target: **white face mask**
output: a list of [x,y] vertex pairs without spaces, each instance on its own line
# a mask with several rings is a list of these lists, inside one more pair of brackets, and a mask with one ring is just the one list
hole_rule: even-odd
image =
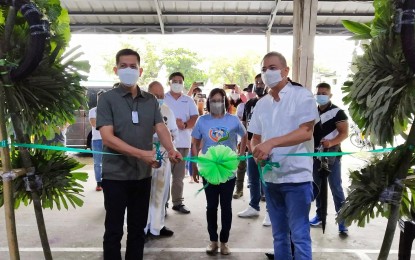
[[230,95],[233,100],[235,101],[239,99],[239,94],[237,93],[231,93],[231,95]]
[[130,87],[135,86],[137,82],[139,77],[139,73],[138,69],[126,68],[121,68],[117,70],[120,81],[123,85]]
[[182,83],[172,83],[171,85],[171,89],[173,92],[179,94],[177,93],[182,93],[184,87]]
[[261,78],[265,85],[271,88],[275,87],[278,83],[282,81],[281,70],[271,70],[267,69],[265,72],[261,72]]
[[159,104],[159,106],[162,106],[164,102],[164,99],[157,99],[157,100]]

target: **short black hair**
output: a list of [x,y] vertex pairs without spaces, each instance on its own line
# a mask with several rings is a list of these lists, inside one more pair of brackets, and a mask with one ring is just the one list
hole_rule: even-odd
[[317,90],[319,88],[325,88],[329,90],[331,90],[331,86],[327,83],[323,82],[324,83],[320,83],[316,86]]
[[256,75],[255,78],[255,79],[260,78],[261,78],[261,73],[260,73]]
[[131,49],[126,48],[128,49],[123,49],[117,52],[116,57],[116,64],[118,65],[120,57],[120,56],[124,56],[135,55],[137,57],[138,63],[139,65],[140,63],[140,58],[139,54],[135,51]]
[[206,102],[206,108],[209,113],[210,111],[210,105],[209,107],[210,102],[209,100],[215,95],[219,93],[223,98],[224,96],[225,102],[225,110],[228,111],[229,105],[230,103],[226,95],[226,93],[223,89],[219,88],[215,88],[210,91],[212,92],[210,92]]
[[192,94],[194,97],[198,91],[198,93],[202,93],[202,92],[201,88],[197,87],[193,89]]
[[176,72],[172,73],[169,77],[169,81],[173,79],[171,78],[178,76],[182,77],[183,81],[185,80],[184,75],[180,72]]

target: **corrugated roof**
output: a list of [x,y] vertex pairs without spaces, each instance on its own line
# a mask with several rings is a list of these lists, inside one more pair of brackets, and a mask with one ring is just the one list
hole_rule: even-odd
[[[69,10],[71,21],[71,29],[73,33],[134,33],[138,34],[153,33],[164,33],[168,34],[177,33],[259,34],[265,34],[274,9],[277,5],[277,11],[272,27],[272,34],[291,34],[293,19],[293,1],[259,0],[255,1],[241,0],[237,1],[227,0],[116,0],[61,0],[62,5]],[[318,1],[317,34],[348,34],[341,24],[341,20],[346,19],[361,22],[367,22],[373,19],[374,10],[372,1],[323,1]]]

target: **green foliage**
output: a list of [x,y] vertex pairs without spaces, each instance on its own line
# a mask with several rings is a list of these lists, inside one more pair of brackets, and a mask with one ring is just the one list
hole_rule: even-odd
[[[389,204],[378,201],[383,190],[393,184],[397,177],[397,170],[401,162],[401,156],[407,147],[405,146],[400,146],[392,152],[381,157],[373,157],[369,163],[364,168],[350,172],[351,185],[348,189],[348,195],[339,213],[338,221],[345,220],[347,226],[355,222],[362,227],[372,219],[379,216],[389,217]],[[401,203],[400,212],[401,216],[411,217],[410,208],[415,208],[415,176],[411,169],[407,179],[402,182],[405,186]],[[411,166],[415,165],[415,161],[412,161]]]
[[[85,80],[90,67],[88,61],[79,61],[78,59],[81,53],[75,53],[76,48],[63,55],[65,48],[68,44],[70,38],[69,21],[69,17],[67,11],[61,7],[59,0],[41,0],[36,2],[40,10],[45,14],[43,18],[48,18],[50,22],[51,36],[47,44],[44,54],[44,58],[35,71],[27,78],[14,82],[13,86],[6,89],[8,95],[7,112],[16,111],[24,124],[24,131],[27,135],[44,136],[49,136],[59,131],[59,127],[63,126],[68,122],[74,122],[74,112],[81,107],[86,107],[86,89],[80,85],[81,80]],[[18,64],[20,60],[24,57],[27,43],[28,27],[26,22],[19,13],[16,19],[16,23],[13,29],[10,45],[10,49],[6,54],[6,58],[8,62]],[[0,30],[0,37],[4,37],[4,31]],[[6,6],[1,8],[5,10]]]
[[[357,69],[356,73],[352,77],[352,81],[346,83],[342,89],[346,95],[343,100],[345,104],[349,104],[349,111],[352,118],[363,131],[369,134],[372,142],[384,146],[389,143],[393,144],[393,137],[398,134],[407,129],[408,123],[411,119],[415,111],[415,76],[408,66],[404,57],[399,36],[393,32],[393,19],[394,7],[391,1],[381,0],[374,1],[375,11],[375,18],[370,24],[370,34],[372,38],[368,44],[363,44],[364,54],[356,58],[353,64]],[[346,23],[349,29],[359,37],[363,35],[368,36],[368,31],[365,24],[351,23]]]
[[[242,56],[229,58],[225,59],[221,58],[218,58],[213,61],[210,72],[210,75],[213,83],[220,86],[224,84],[232,84],[234,83],[240,86],[242,89],[246,87],[254,81],[254,77],[260,72],[259,67],[260,56],[253,53],[249,53]],[[255,68],[258,68],[256,71]]]
[[208,77],[204,71],[200,67],[202,61],[200,57],[198,57],[197,53],[181,48],[176,49],[167,49],[163,50],[163,57],[162,61],[166,68],[168,75],[174,72],[182,72],[185,78],[184,85],[189,89],[193,82],[200,81],[206,81]]
[[[83,200],[79,197],[82,197],[83,187],[79,182],[87,182],[88,174],[84,172],[77,172],[78,169],[84,166],[61,151],[41,150],[31,150],[31,154],[36,172],[35,174],[41,176],[43,187],[39,193],[42,203],[42,207],[53,209],[54,205],[59,210],[62,208],[68,209],[70,204],[74,208],[83,206]],[[31,192],[26,191],[23,178],[18,178],[14,180],[14,185],[15,208],[18,208],[22,202],[26,206],[32,202],[31,197]],[[20,168],[22,167],[18,150],[12,150],[12,162],[13,168]],[[0,182],[0,208],[3,204],[2,182]]]

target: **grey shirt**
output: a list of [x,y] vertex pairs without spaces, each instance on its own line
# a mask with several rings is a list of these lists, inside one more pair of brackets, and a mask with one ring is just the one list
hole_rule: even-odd
[[[125,90],[121,86],[101,94],[97,108],[96,127],[98,131],[101,126],[113,126],[114,130],[114,135],[130,145],[143,150],[153,150],[152,139],[155,125],[163,122],[158,102],[154,96],[146,92],[139,89],[137,96],[133,99],[131,93]],[[151,168],[143,161],[134,157],[123,155],[111,155],[103,154],[102,175],[103,179],[118,180],[140,180],[151,176]],[[138,115],[138,123],[133,124],[132,115],[132,111],[137,111]],[[104,145],[103,151],[111,153],[119,153],[118,152]]]

